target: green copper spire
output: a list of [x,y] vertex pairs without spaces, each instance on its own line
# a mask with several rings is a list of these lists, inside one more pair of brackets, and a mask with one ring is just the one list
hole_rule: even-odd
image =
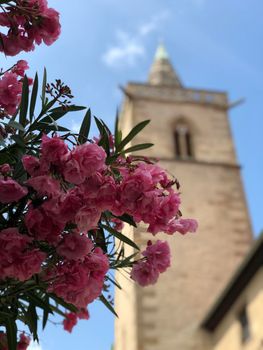
[[150,71],[149,78],[148,80],[151,85],[168,86],[174,86],[172,87],[182,88],[182,84],[173,67],[170,61],[170,59],[167,51],[165,47],[162,43],[160,43],[157,48],[152,66]]
[[157,60],[162,60],[164,59],[169,60],[169,56],[167,51],[165,47],[161,42],[158,47],[156,51],[154,60],[156,61]]

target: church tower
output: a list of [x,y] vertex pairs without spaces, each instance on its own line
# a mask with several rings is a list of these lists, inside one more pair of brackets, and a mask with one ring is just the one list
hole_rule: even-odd
[[[165,48],[161,44],[157,50],[147,83],[130,83],[124,88],[125,96],[121,119],[122,127],[124,135],[136,124],[146,119],[151,119],[151,123],[137,136],[136,143],[152,142],[156,145],[142,154],[159,159],[162,166],[177,178],[181,184],[183,216],[198,219],[199,228],[196,234],[167,236],[157,235],[157,239],[167,239],[170,245],[173,259],[171,268],[161,276],[157,284],[146,288],[139,287],[127,276],[117,272],[116,279],[124,289],[116,291],[115,306],[119,317],[115,325],[115,343],[114,350],[211,350],[210,340],[200,326],[208,310],[220,294],[242,259],[249,250],[252,240],[251,228],[239,170],[228,120],[228,98],[225,92],[186,88],[173,68]],[[143,225],[136,229],[126,228],[123,233],[132,237],[143,248],[148,240],[152,238]]]

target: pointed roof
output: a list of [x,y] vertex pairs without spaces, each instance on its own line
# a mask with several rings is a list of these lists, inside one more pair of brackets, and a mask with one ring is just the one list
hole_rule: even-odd
[[159,46],[158,46],[155,54],[154,61],[150,70],[149,76],[148,80],[150,84],[155,85],[166,85],[164,86],[170,85],[168,86],[182,87],[182,84],[173,67],[170,61],[169,56],[165,47],[163,44],[159,44]]

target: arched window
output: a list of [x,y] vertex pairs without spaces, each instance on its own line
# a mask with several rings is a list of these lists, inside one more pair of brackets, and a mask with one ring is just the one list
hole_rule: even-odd
[[189,158],[193,158],[193,149],[191,133],[186,123],[178,123],[176,127],[174,132],[174,136],[175,154],[177,158],[185,159]]

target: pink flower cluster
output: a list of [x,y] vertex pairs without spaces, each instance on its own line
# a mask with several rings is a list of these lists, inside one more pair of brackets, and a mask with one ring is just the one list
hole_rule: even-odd
[[[118,217],[128,213],[137,222],[148,223],[148,231],[154,234],[161,231],[171,234],[177,231],[183,234],[196,230],[197,225],[195,221],[182,219],[179,212],[180,200],[179,194],[172,187],[175,182],[170,180],[164,170],[157,165],[140,161],[125,160],[121,158],[111,166],[106,164],[106,154],[103,148],[95,143],[86,143],[70,149],[62,138],[57,136],[49,137],[43,134],[39,158],[27,154],[21,159],[29,178],[21,184],[12,179],[12,169],[7,165],[2,165],[0,169],[0,203],[15,206],[17,202],[24,205],[21,231],[13,227],[0,231],[0,248],[3,253],[0,259],[0,279],[13,278],[23,281],[38,273],[40,277],[47,285],[47,291],[60,297],[65,301],[74,305],[79,309],[83,310],[101,294],[109,267],[108,257],[97,244],[96,233],[101,223],[121,230],[124,224]],[[158,241],[154,244],[150,243],[142,254],[144,258],[134,264],[131,275],[133,279],[143,286],[155,283],[159,277],[170,265],[170,252],[167,242]],[[76,320],[76,315],[69,315],[64,322],[65,328],[70,331]],[[115,172],[111,171],[114,166]]]
[[27,62],[21,59],[11,70],[6,72],[0,79],[0,108],[6,113],[4,114],[13,115],[16,111],[21,99],[23,80],[25,74],[25,70],[29,69]]
[[[23,332],[22,334],[21,332],[20,337],[17,343],[17,350],[27,350],[28,347],[30,343],[30,337],[26,336]],[[7,337],[6,333],[0,331],[0,349],[3,350],[8,350],[8,346]]]
[[175,192],[173,188],[174,182],[167,178],[167,173],[157,165],[153,164],[149,164],[141,162],[135,168],[131,168],[128,172],[126,169],[123,173],[123,179],[118,189],[118,207],[120,214],[123,211],[133,216],[136,222],[142,221],[148,224],[148,232],[155,234],[159,232],[164,232],[170,234],[177,232],[183,233],[196,231],[197,225],[196,220],[186,219],[180,219],[179,205],[180,207],[180,198],[179,193]]
[[157,242],[153,244],[149,240],[146,250],[141,253],[145,258],[136,262],[133,266],[131,273],[131,278],[135,281],[140,285],[144,287],[156,283],[160,274],[166,271],[169,266],[170,268],[171,258],[170,249],[168,244],[166,241],[162,241],[158,240]]
[[45,253],[36,248],[32,247],[31,243],[31,239],[27,236],[19,233],[17,228],[8,228],[0,231],[0,249],[1,253],[0,258],[0,273],[1,279],[10,278],[14,278],[23,281],[27,280],[35,274],[40,272],[42,263],[46,257]]
[[43,41],[46,45],[50,45],[57,40],[60,34],[61,28],[59,21],[59,13],[52,8],[48,8],[47,0],[17,0],[15,6],[7,6],[4,11],[0,14],[0,25],[8,28],[7,34],[0,33],[1,38],[0,43],[0,51],[4,52],[6,55],[13,56],[22,51],[32,51],[36,44],[40,45]]
[[64,316],[66,316],[63,322],[64,329],[70,333],[72,332],[73,327],[77,324],[78,320],[79,319],[83,319],[88,320],[89,318],[89,314],[87,309],[80,309],[82,310],[77,313],[68,313]]
[[81,261],[70,261],[62,263],[54,269],[48,274],[48,279],[51,279],[50,285],[48,290],[63,298],[67,302],[73,304],[79,308],[85,308],[90,303],[94,301],[101,293],[103,286],[105,276],[109,268],[109,264],[107,256],[102,251],[100,248],[96,248]]

